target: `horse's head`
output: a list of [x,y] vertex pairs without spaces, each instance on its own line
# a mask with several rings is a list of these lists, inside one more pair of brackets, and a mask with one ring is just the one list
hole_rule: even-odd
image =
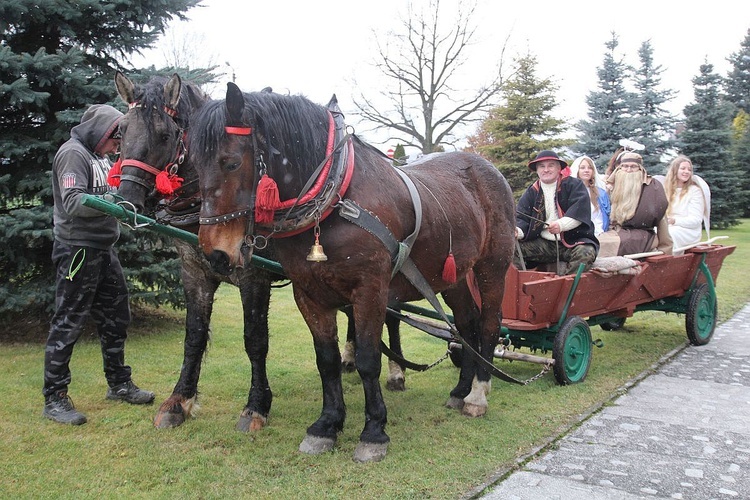
[[191,131],[190,140],[194,145],[191,151],[191,162],[200,166],[198,170],[202,203],[199,234],[199,242],[215,270],[226,275],[235,267],[241,267],[245,264],[241,249],[247,234],[253,234],[252,222],[255,182],[255,164],[257,141],[253,135],[255,120],[244,112],[245,102],[243,94],[236,85],[229,83],[226,101],[213,101],[203,108],[196,118],[196,123]]
[[120,161],[116,164],[110,178],[112,185],[119,185],[118,194],[126,201],[132,203],[136,210],[141,211],[146,204],[154,204],[164,198],[172,196],[185,177],[196,177],[183,163],[186,155],[185,135],[191,108],[202,103],[199,93],[185,85],[176,73],[169,79],[156,77],[143,85],[137,85],[118,70],[115,77],[115,83],[121,99],[128,104],[129,109],[119,124],[122,135]]
[[[229,82],[225,101],[213,101],[203,107],[195,118],[189,138],[191,145],[190,162],[198,167],[202,203],[199,236],[200,244],[217,272],[229,272],[232,268],[247,265],[252,252],[252,247],[261,248],[255,233],[259,226],[273,222],[261,215],[266,188],[270,186],[278,210],[282,205],[278,201],[295,199],[318,161],[324,159],[328,130],[328,114],[325,109],[299,96],[285,96],[272,93],[269,89],[244,95],[235,84]],[[303,171],[312,164],[311,172]],[[271,220],[274,214],[273,208],[270,213]]]

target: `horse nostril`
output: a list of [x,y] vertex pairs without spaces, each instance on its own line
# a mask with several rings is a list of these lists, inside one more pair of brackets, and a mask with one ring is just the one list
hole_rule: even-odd
[[209,256],[208,255],[208,260],[213,270],[218,273],[224,275],[230,274],[231,270],[228,256],[225,252],[218,250],[213,250]]

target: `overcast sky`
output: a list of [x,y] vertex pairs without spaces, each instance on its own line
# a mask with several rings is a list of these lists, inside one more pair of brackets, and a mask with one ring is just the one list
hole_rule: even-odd
[[[469,87],[489,81],[499,60],[501,46],[510,36],[505,58],[506,67],[518,56],[529,52],[537,57],[539,78],[550,77],[559,87],[557,116],[574,122],[586,118],[585,96],[597,86],[597,69],[601,66],[611,31],[617,33],[620,42],[617,53],[627,64],[638,65],[637,51],[643,41],[650,40],[655,64],[663,66],[662,87],[676,90],[677,96],[667,107],[677,115],[693,98],[691,81],[704,61],[713,64],[717,73],[725,75],[729,68],[726,58],[738,50],[750,27],[750,0],[713,0],[692,6],[683,0],[632,0],[624,2],[537,0],[527,1],[479,0],[474,20],[477,26],[475,45],[466,50],[465,79],[461,84]],[[406,0],[276,0],[272,2],[205,0],[202,5],[189,11],[190,22],[174,25],[176,37],[186,32],[202,37],[201,54],[194,67],[205,65],[208,60],[225,67],[229,81],[233,69],[238,86],[245,91],[254,91],[270,85],[275,91],[305,95],[322,105],[336,92],[342,110],[350,117],[354,111],[352,95],[360,92],[369,97],[375,97],[381,85],[372,69],[375,47],[373,30],[383,37],[405,11]],[[457,0],[441,0],[441,17],[449,19]],[[164,57],[158,49],[147,54],[147,60],[158,67],[164,64]],[[378,137],[364,134],[366,139],[384,149],[392,145],[378,143]],[[214,97],[223,98],[224,85],[216,89]],[[418,5],[427,4],[429,0],[412,0]],[[355,78],[359,88],[353,89]]]

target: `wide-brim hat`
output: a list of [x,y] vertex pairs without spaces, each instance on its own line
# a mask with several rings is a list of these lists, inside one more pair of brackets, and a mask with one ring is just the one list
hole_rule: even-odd
[[545,150],[538,153],[535,159],[528,163],[528,168],[536,173],[537,167],[536,163],[546,160],[556,160],[561,164],[561,168],[564,168],[568,166],[567,162],[566,162],[559,157],[558,154],[553,151]]

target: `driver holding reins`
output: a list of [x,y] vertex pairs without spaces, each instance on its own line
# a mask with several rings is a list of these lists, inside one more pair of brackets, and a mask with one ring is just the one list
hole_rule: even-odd
[[[594,225],[591,219],[590,200],[585,186],[580,179],[560,174],[568,164],[559,158],[558,154],[552,151],[545,150],[538,153],[535,159],[528,163],[529,169],[537,173],[539,178],[524,192],[517,205],[516,222],[516,235],[522,255],[527,267],[535,267],[540,264],[558,263],[557,273],[561,275],[575,273],[581,263],[585,266],[584,271],[588,270],[596,259],[599,243],[594,233]],[[523,263],[517,251],[513,261],[517,268],[523,269]]]

